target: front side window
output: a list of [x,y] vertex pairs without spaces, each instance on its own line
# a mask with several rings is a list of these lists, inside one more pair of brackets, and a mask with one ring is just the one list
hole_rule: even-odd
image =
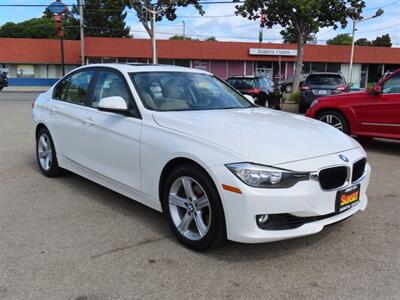
[[73,74],[70,78],[68,88],[66,92],[65,101],[68,102],[81,105],[84,105],[87,93],[88,93],[89,85],[95,71],[84,71]]
[[69,77],[62,80],[58,83],[54,89],[53,95],[53,99],[60,100],[64,100],[70,80],[70,78]]
[[400,94],[400,73],[397,73],[387,80],[383,85],[383,93],[386,94]]
[[92,103],[91,102],[92,107],[96,108],[100,100],[107,97],[118,96],[122,97],[129,106],[130,96],[128,89],[124,80],[119,74],[113,72],[107,71],[101,71],[98,77],[97,83],[95,88],[94,95]]
[[242,96],[222,81],[213,76],[206,74],[183,72],[143,72],[139,73],[131,73],[130,76],[138,92],[145,107],[152,110],[164,111],[183,110],[181,111],[198,110],[227,109],[252,107],[253,105]]

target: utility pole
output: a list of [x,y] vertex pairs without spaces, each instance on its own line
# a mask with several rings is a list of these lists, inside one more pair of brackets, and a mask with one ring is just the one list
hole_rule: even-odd
[[85,50],[84,31],[84,12],[83,8],[85,4],[85,0],[79,0],[79,5],[80,23],[80,43],[81,61],[81,65],[85,65]]
[[187,39],[185,37],[185,33],[186,29],[185,31],[186,27],[185,29],[186,25],[185,27],[185,21],[184,20],[182,21],[183,27],[183,40]]
[[353,66],[354,54],[355,40],[356,22],[355,18],[353,16],[352,18],[353,24],[352,33],[352,37],[351,54],[350,59],[349,74],[348,83],[351,84],[352,84],[352,78]]
[[152,54],[153,64],[157,64],[157,59],[156,42],[156,28],[155,30],[156,17],[157,11],[153,10],[151,10],[152,18],[152,25],[151,23],[152,31]]
[[350,59],[349,74],[348,82],[351,86],[352,84],[353,62],[354,58],[355,39],[356,25],[359,23],[381,16],[384,12],[383,10],[379,8],[373,16],[356,20],[354,16],[355,10],[356,9],[352,8],[348,11],[352,14],[351,18],[353,22],[352,35],[352,42]]

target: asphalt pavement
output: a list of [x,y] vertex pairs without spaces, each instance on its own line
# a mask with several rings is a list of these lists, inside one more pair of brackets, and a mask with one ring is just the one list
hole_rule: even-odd
[[341,223],[328,227],[316,235],[280,242],[251,245],[228,242],[220,248],[206,253],[196,253],[181,246],[170,233],[167,223],[161,214],[72,173],[53,179],[42,176],[36,164],[34,143],[31,133],[31,105],[34,95],[23,93],[0,93],[0,299],[72,299],[76,300],[135,299],[307,299],[400,299],[400,142],[375,140],[365,145],[372,168],[368,209]]

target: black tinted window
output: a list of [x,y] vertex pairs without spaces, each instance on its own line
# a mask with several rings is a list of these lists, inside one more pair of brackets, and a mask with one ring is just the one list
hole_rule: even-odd
[[65,101],[68,102],[76,104],[84,105],[90,82],[93,76],[94,71],[82,71],[84,72],[79,72],[74,74],[70,77],[70,81],[68,87],[65,98]]
[[339,85],[344,83],[341,77],[337,75],[309,75],[306,81],[307,84],[314,85]]
[[129,106],[129,102],[130,96],[128,89],[124,80],[120,75],[113,72],[106,71],[102,71],[99,75],[94,94],[94,98],[92,102],[92,107],[97,107],[98,102],[102,99],[107,97],[118,96],[122,97]]
[[255,87],[256,87],[256,83],[255,79],[241,78],[230,78],[232,79],[228,79],[227,81],[230,85],[239,90],[251,89]]
[[63,100],[65,97],[69,82],[69,78],[66,78],[58,83],[55,88],[53,94],[53,99],[59,100]]

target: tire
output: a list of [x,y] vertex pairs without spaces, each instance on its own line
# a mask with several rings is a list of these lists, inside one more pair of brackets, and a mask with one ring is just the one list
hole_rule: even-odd
[[341,112],[333,110],[327,110],[318,114],[316,118],[321,121],[330,125],[345,133],[345,134],[349,134],[350,132],[348,123],[345,117]]
[[218,192],[211,178],[203,169],[196,165],[188,163],[180,166],[175,169],[169,174],[164,186],[162,197],[162,204],[171,229],[175,236],[182,244],[191,249],[197,251],[203,251],[216,247],[226,240],[226,230],[224,212]]
[[62,174],[62,169],[59,167],[57,159],[56,152],[52,138],[50,133],[47,128],[43,128],[39,130],[36,136],[36,154],[37,160],[41,173],[47,177],[56,177]]

